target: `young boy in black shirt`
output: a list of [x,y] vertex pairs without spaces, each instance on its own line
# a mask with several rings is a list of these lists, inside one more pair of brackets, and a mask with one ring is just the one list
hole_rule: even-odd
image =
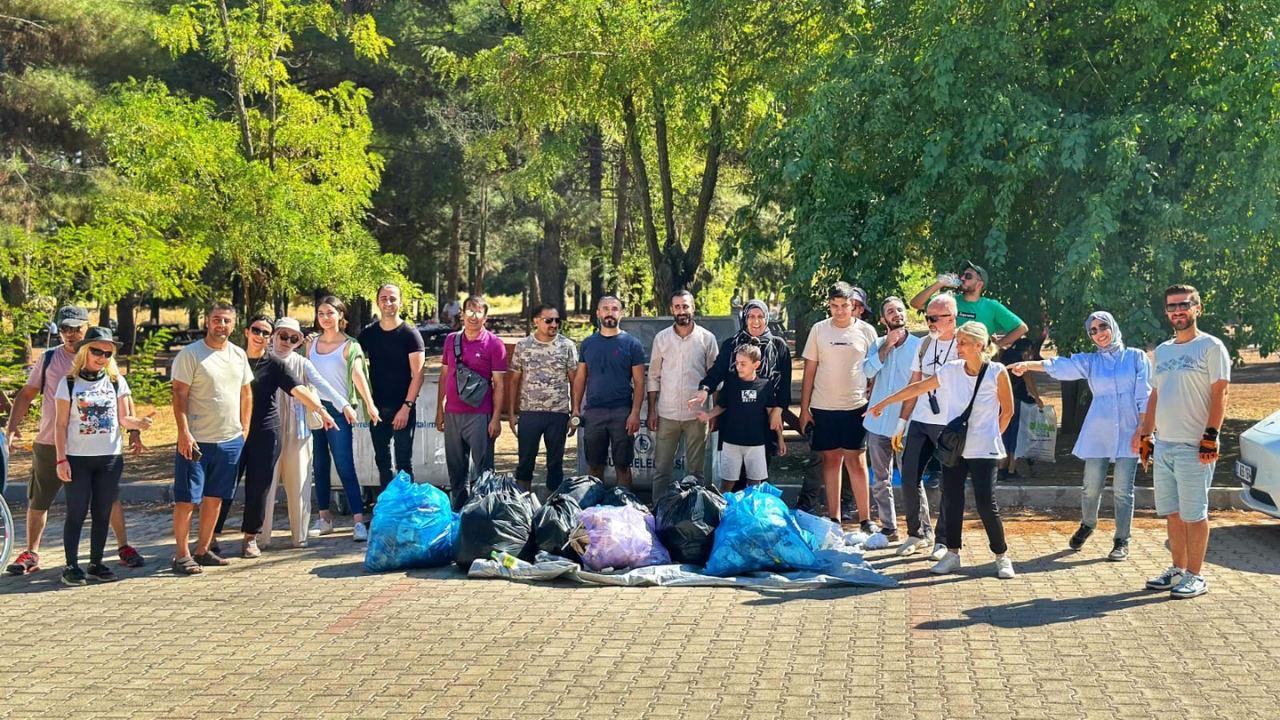
[[759,348],[753,345],[742,345],[736,348],[734,362],[737,375],[727,377],[719,394],[718,405],[710,412],[698,411],[698,420],[707,422],[714,417],[720,417],[719,430],[722,443],[720,470],[722,492],[728,492],[740,476],[744,467],[748,483],[754,485],[768,478],[767,462],[765,448],[767,433],[776,432],[779,456],[786,454],[780,407],[775,397],[772,384],[766,379],[756,376],[762,360]]

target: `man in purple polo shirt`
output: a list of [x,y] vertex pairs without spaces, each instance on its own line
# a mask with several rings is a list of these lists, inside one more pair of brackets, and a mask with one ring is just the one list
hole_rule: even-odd
[[[504,376],[507,369],[505,344],[485,328],[489,306],[482,296],[470,296],[463,305],[461,331],[449,334],[445,340],[439,384],[436,419],[437,430],[444,432],[446,460],[454,511],[459,510],[468,501],[470,484],[479,472],[493,468],[494,441],[501,433],[500,416],[495,409],[503,407],[505,386]],[[468,403],[459,394],[456,366],[460,359],[461,364],[478,374],[488,384],[482,399],[477,406]]]

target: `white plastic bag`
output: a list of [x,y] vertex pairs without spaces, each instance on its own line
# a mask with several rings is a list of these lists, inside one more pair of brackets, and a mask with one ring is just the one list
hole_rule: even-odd
[[1056,412],[1053,406],[1046,405],[1042,410],[1033,404],[1024,404],[1020,416],[1018,442],[1015,453],[1016,457],[1048,463],[1055,463],[1056,440],[1058,432]]

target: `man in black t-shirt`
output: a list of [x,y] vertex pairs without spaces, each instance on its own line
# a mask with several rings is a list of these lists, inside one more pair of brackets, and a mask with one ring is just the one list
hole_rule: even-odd
[[[744,470],[748,484],[753,485],[768,479],[765,445],[769,434],[776,434],[779,455],[786,455],[781,416],[782,409],[776,397],[773,382],[756,374],[762,362],[760,349],[753,345],[741,345],[736,350],[734,361],[736,373],[726,378],[720,393],[717,407],[710,412],[698,411],[698,419],[704,423],[719,416],[718,427],[722,443],[720,468],[722,492],[729,492]],[[697,397],[689,401],[691,406],[697,404]]]
[[[380,483],[376,493],[366,489],[366,504],[372,505],[398,472],[404,472],[413,478],[412,447],[416,424],[416,402],[423,380],[425,345],[417,329],[400,319],[401,291],[395,284],[385,284],[378,290],[377,301],[380,312],[380,319],[361,330],[358,340],[368,359],[373,400],[383,421],[369,427]],[[393,438],[395,445],[395,466],[392,465],[391,445]],[[389,424],[385,418],[393,418]]]

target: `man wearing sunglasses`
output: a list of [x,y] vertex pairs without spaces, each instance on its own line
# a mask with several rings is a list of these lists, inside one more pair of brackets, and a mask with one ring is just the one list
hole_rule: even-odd
[[1152,387],[1142,424],[1131,440],[1131,448],[1145,466],[1154,460],[1153,481],[1157,514],[1165,517],[1173,565],[1162,574],[1145,582],[1148,589],[1169,591],[1174,599],[1194,598],[1207,592],[1207,583],[1201,574],[1209,537],[1208,494],[1219,452],[1219,433],[1224,417],[1231,365],[1228,351],[1219,339],[1198,330],[1197,320],[1202,311],[1200,294],[1193,286],[1178,284],[1165,289],[1165,311],[1176,337],[1156,347]]
[[669,304],[674,324],[657,333],[652,344],[647,382],[648,406],[647,425],[655,440],[655,470],[652,496],[654,503],[668,491],[676,452],[682,438],[686,446],[684,475],[693,475],[701,482],[705,481],[703,462],[705,455],[708,425],[697,419],[697,412],[702,407],[690,408],[687,401],[698,392],[700,382],[714,364],[719,352],[716,338],[711,332],[694,321],[695,301],[692,292],[681,290],[673,294]]
[[[438,388],[437,410],[435,421],[438,430],[444,433],[446,462],[454,509],[459,511],[469,498],[471,481],[483,470],[493,470],[495,441],[501,432],[500,413],[504,403],[507,365],[505,344],[485,327],[489,305],[483,297],[473,294],[462,305],[462,329],[447,336],[444,345]],[[478,375],[485,383],[485,391],[478,404],[463,399],[460,393],[458,367],[459,363]]]
[[[55,404],[54,395],[63,378],[67,377],[75,357],[75,347],[83,338],[89,326],[89,313],[84,307],[68,306],[59,309],[54,318],[62,344],[47,350],[37,356],[25,384],[16,396],[5,434],[8,451],[12,452],[14,442],[22,439],[20,427],[37,395],[42,398],[39,428],[32,449],[33,454],[31,474],[27,487],[27,548],[5,569],[9,574],[24,575],[39,570],[39,550],[49,510],[63,484],[57,474],[57,454],[54,444]],[[118,499],[113,505],[110,524],[117,539],[120,563],[128,567],[138,567],[144,563],[142,556],[127,543],[123,509]],[[142,450],[140,435],[135,431],[129,431],[129,440],[134,455]]]
[[535,308],[533,315],[533,333],[520,341],[514,347],[508,370],[510,386],[507,391],[509,424],[518,441],[518,463],[514,478],[526,489],[530,489],[539,446],[546,445],[546,485],[551,492],[557,490],[563,478],[563,463],[566,438],[574,433],[577,427],[570,427],[571,389],[578,363],[577,348],[572,341],[560,334],[561,321],[557,307],[545,304]]
[[911,307],[923,311],[930,300],[945,290],[955,291],[957,308],[956,313],[957,327],[975,321],[982,323],[992,336],[1002,335],[997,344],[1001,350],[1008,347],[1028,331],[1028,327],[1018,316],[997,300],[982,296],[988,281],[988,274],[985,268],[968,261],[958,275],[941,274],[934,284],[917,294],[911,301]]

